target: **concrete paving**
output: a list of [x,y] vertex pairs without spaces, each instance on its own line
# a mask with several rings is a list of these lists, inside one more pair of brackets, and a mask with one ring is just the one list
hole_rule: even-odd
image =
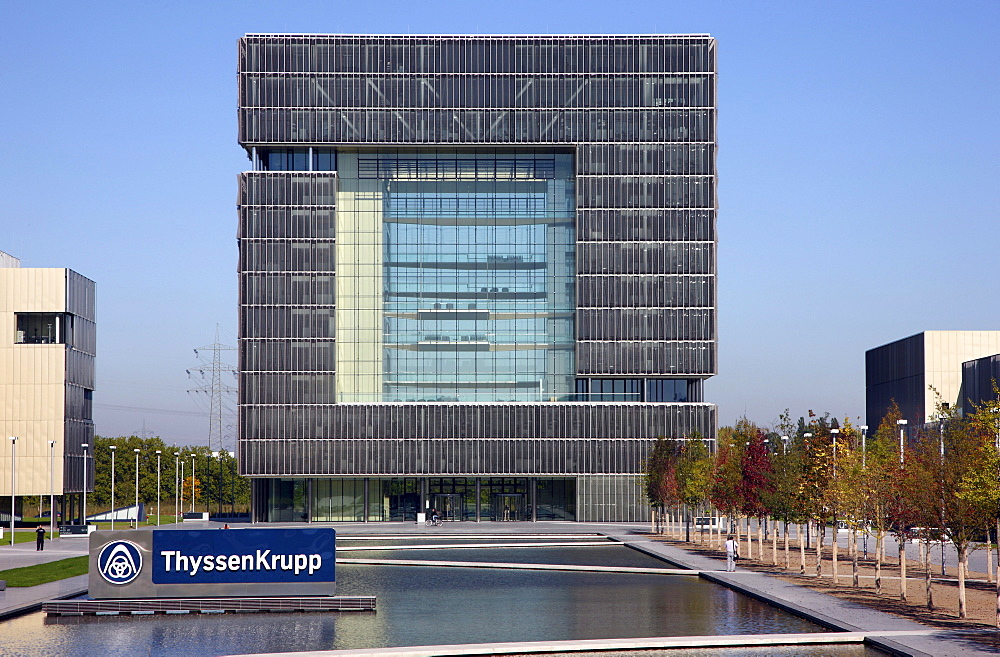
[[[86,593],[88,585],[88,576],[84,575],[33,587],[9,587],[0,592],[0,619],[8,618],[40,609],[42,603],[51,600],[75,597]],[[4,570],[46,563],[88,554],[88,539],[75,537],[47,540],[43,551],[36,551],[34,542],[0,545],[0,570]]]
[[[859,644],[876,635],[862,632],[853,633],[837,632],[833,633],[799,633],[742,635],[659,637],[616,639],[551,641],[543,642],[519,642],[398,647],[364,650],[339,650],[259,654],[255,657],[431,657],[471,655],[522,654],[641,650],[662,649],[795,646],[800,645],[832,645]],[[889,637],[904,633],[885,632],[877,636]]]
[[[760,573],[753,573],[740,568],[734,573],[725,572],[724,561],[687,552],[674,546],[663,544],[641,535],[616,533],[612,530],[607,534],[638,550],[661,558],[676,565],[702,571],[701,577],[745,594],[814,621],[830,629],[851,632],[862,632],[872,636],[868,641],[874,646],[893,654],[942,657],[995,654],[991,648],[968,639],[961,633],[940,631],[929,634],[926,626],[822,593]],[[885,632],[902,633],[889,638],[875,636]]]

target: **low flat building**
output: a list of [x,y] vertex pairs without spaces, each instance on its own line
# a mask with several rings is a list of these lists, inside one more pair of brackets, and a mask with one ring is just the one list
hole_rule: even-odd
[[925,331],[866,351],[866,419],[871,431],[876,430],[893,401],[899,406],[903,418],[911,424],[922,424],[936,420],[938,397],[952,408],[963,408],[965,395],[963,391],[963,363],[1000,352],[1000,331]]
[[[0,499],[9,500],[12,492],[12,456],[14,460],[14,492],[18,507],[23,496],[48,495],[53,492],[62,499],[64,517],[73,517],[86,481],[89,490],[93,485],[93,458],[85,455],[82,444],[93,444],[92,398],[95,387],[96,328],[95,319],[95,283],[72,270],[63,268],[23,268],[15,257],[0,252],[0,448]],[[17,438],[12,450],[11,437]],[[1,508],[6,515],[9,504]]]

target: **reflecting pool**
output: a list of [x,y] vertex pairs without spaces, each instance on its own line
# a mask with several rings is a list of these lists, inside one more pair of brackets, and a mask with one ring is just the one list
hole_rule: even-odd
[[[758,633],[791,633],[825,631],[818,626],[724,588],[690,576],[390,566],[342,565],[338,567],[338,595],[377,595],[379,611],[332,614],[245,614],[47,618],[39,613],[0,623],[0,653],[9,654],[93,655],[97,646],[104,655],[213,655],[243,653],[366,648],[410,645]],[[379,551],[377,557],[522,562],[572,563],[663,567],[669,565],[623,546]],[[668,652],[673,657],[697,655],[779,655],[818,654],[851,656],[873,654],[858,646],[822,646],[817,650],[769,648],[762,652],[712,651]],[[359,556],[363,553],[345,553],[340,556]]]

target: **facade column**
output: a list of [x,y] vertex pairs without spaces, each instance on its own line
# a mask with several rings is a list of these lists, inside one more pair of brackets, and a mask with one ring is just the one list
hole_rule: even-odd
[[368,524],[369,518],[369,478],[366,476],[363,480],[364,493],[363,516],[363,522]]
[[537,478],[531,478],[529,481],[531,482],[530,501],[532,511],[530,520],[533,522],[537,522]]
[[475,500],[476,518],[476,522],[481,522],[481,478],[477,476],[475,487]]

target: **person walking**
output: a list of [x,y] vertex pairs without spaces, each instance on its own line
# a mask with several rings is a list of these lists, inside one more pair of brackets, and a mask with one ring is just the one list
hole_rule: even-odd
[[725,542],[725,546],[727,558],[727,572],[735,572],[735,563],[739,556],[739,548],[738,543],[734,540],[734,536],[730,534]]
[[36,551],[44,551],[44,546],[45,536],[46,532],[43,526],[38,526],[35,531],[36,533]]

